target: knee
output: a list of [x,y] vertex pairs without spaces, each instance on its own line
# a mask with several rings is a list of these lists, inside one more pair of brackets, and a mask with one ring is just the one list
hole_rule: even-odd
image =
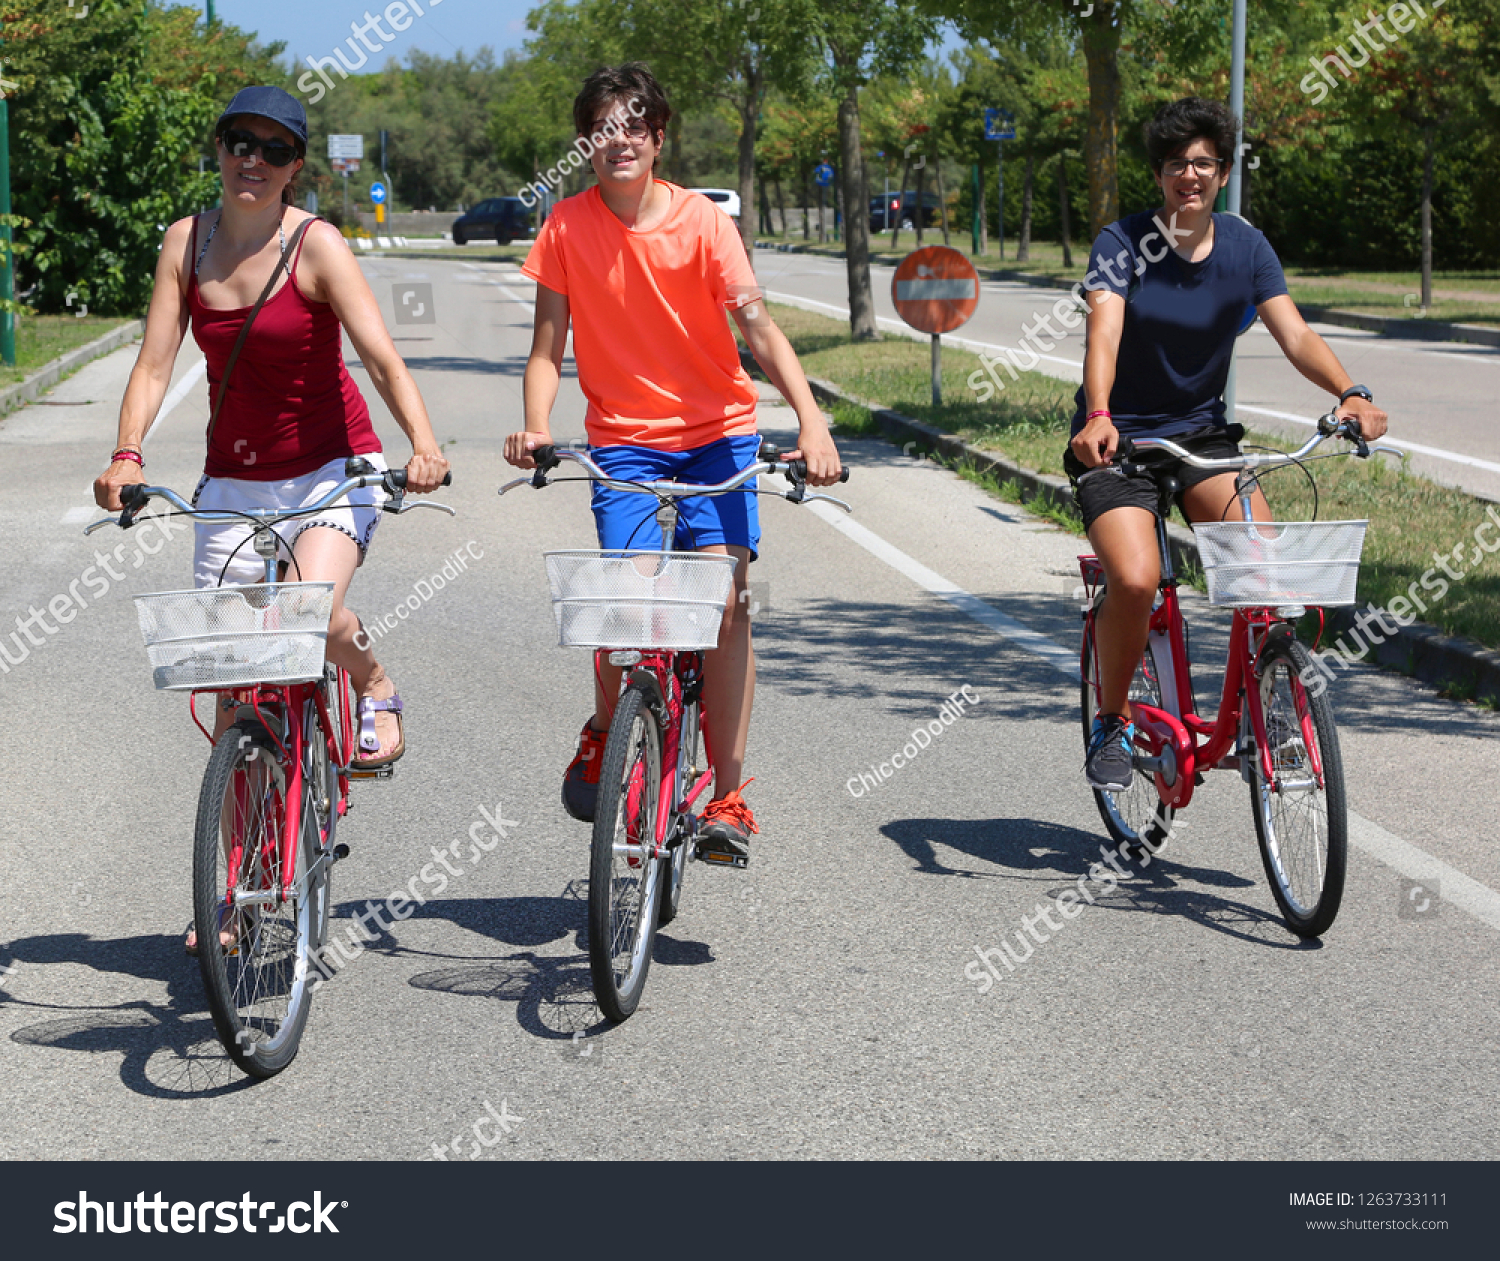
[[1159,575],[1153,570],[1133,568],[1118,574],[1109,574],[1107,581],[1106,607],[1112,604],[1118,609],[1127,609],[1133,612],[1148,613],[1154,601],[1159,583]]

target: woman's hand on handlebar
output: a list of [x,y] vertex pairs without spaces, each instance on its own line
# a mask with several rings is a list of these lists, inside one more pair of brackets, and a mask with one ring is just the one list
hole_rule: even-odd
[[1384,435],[1388,428],[1388,415],[1373,403],[1354,395],[1345,403],[1336,408],[1334,413],[1340,420],[1352,419],[1357,422],[1362,438],[1367,442],[1373,442]]
[[449,461],[442,455],[441,451],[414,453],[406,466],[406,491],[413,493],[429,493],[439,488],[450,469]]
[[122,460],[113,462],[105,472],[94,482],[94,494],[97,505],[108,512],[120,512],[123,508],[120,498],[120,488],[130,484],[144,484],[145,480],[142,466],[132,461]]
[[539,447],[553,444],[550,434],[524,430],[506,436],[504,447],[504,459],[517,468],[532,469],[537,466],[532,454]]
[[1075,456],[1087,467],[1092,468],[1111,463],[1116,455],[1120,440],[1119,432],[1108,415],[1100,415],[1093,418],[1069,443]]

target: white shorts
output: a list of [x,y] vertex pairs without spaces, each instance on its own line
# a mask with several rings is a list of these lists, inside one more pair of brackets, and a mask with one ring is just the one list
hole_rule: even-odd
[[[193,506],[206,511],[239,511],[262,508],[288,510],[317,501],[345,479],[345,458],[338,458],[309,474],[282,481],[261,481],[203,476],[193,497]],[[194,586],[199,588],[264,582],[264,563],[251,542],[253,531],[248,523],[195,522]],[[336,529],[352,538],[359,547],[359,564],[363,562],[387,496],[380,487],[353,490],[340,502],[312,515],[288,520],[275,528],[280,539],[279,558],[286,561],[299,533],[314,526]],[[376,470],[385,471],[388,467],[380,452],[363,455]],[[297,581],[295,567],[289,567],[288,580]]]

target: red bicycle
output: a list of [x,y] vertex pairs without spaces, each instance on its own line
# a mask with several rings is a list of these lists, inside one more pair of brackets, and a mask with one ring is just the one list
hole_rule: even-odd
[[[586,477],[551,480],[590,481],[657,497],[660,551],[571,551],[546,553],[561,646],[594,648],[597,670],[606,662],[627,669],[605,743],[592,833],[589,890],[589,954],[593,990],[601,1010],[613,1022],[628,1019],[639,1003],[651,961],[656,929],[671,922],[678,913],[688,858],[739,868],[746,861],[698,847],[696,803],[710,786],[712,758],[702,720],[703,653],[716,647],[723,610],[733,584],[734,557],[708,553],[672,551],[681,497],[735,493],[775,494],[797,504],[823,499],[850,511],[842,501],[807,489],[805,463],[782,461],[776,447],[763,443],[757,462],[719,485],[700,486],[664,481],[631,482],[613,478],[581,452],[544,445],[535,451],[536,473],[505,484],[500,493],[528,484],[539,489],[549,484],[547,473],[565,460],[581,466]],[[790,491],[745,491],[745,482],[769,472],[783,474],[793,485]]]
[[[1255,826],[1267,878],[1289,928],[1303,937],[1318,937],[1330,927],[1339,909],[1347,866],[1347,802],[1335,720],[1326,694],[1310,692],[1301,680],[1312,663],[1311,651],[1295,637],[1294,625],[1308,607],[1352,604],[1366,522],[1254,522],[1250,496],[1260,470],[1304,461],[1323,440],[1336,435],[1354,442],[1361,459],[1372,453],[1354,424],[1329,414],[1318,421],[1318,432],[1300,450],[1205,460],[1165,439],[1123,441],[1114,466],[1126,474],[1153,477],[1160,493],[1157,529],[1161,577],[1146,649],[1128,694],[1135,733],[1132,786],[1122,791],[1093,790],[1109,835],[1124,848],[1154,853],[1171,833],[1175,813],[1188,805],[1206,770],[1237,769],[1249,786]],[[1165,526],[1177,484],[1132,455],[1157,449],[1198,468],[1237,471],[1236,490],[1242,520],[1194,524],[1212,603],[1234,608],[1219,711],[1212,720],[1197,714],[1189,668],[1188,643]],[[1103,567],[1096,556],[1079,557],[1087,599],[1080,661],[1082,715],[1085,747],[1100,704],[1094,618],[1106,594]]]
[[[152,498],[160,498],[179,514],[207,521],[250,522],[254,549],[265,563],[264,584],[224,586],[137,596],[137,610],[158,690],[189,691],[192,719],[213,745],[196,810],[193,859],[194,922],[200,970],[216,1032],[230,1057],[249,1075],[265,1079],[284,1069],[296,1055],[318,981],[331,906],[331,866],[349,851],[335,839],[338,820],[348,812],[351,779],[390,777],[391,766],[364,773],[351,763],[354,737],[352,689],[347,671],[325,663],[324,652],[333,599],[333,583],[278,581],[278,559],[291,551],[274,529],[283,522],[321,511],[354,489],[381,484],[390,497],[382,508],[395,514],[426,506],[452,514],[452,509],[425,501],[403,505],[405,470],[379,471],[357,457],[346,465],[346,480],[314,504],[296,511],[201,512],[168,488],[138,485],[122,488],[122,515],[93,523],[85,533],[113,524],[129,529]],[[235,706],[234,722],[216,741],[195,710],[201,695]]]

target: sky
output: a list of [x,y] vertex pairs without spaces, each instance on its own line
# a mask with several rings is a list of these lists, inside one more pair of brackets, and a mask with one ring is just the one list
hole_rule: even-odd
[[[372,30],[368,42],[383,46],[380,53],[372,55],[369,70],[379,70],[393,55],[402,61],[412,48],[447,58],[460,51],[471,57],[487,44],[499,60],[504,50],[520,47],[529,34],[524,21],[536,0],[415,0],[407,29],[397,33],[386,24],[384,29],[394,37],[389,43]],[[216,16],[247,31],[257,32],[262,42],[285,41],[289,53],[304,67],[308,56],[326,57],[351,35],[351,24],[364,24],[367,9],[372,16],[380,14],[386,6],[376,0],[215,0]],[[959,46],[950,28],[944,43],[944,51]],[[416,6],[424,15],[415,17]]]

